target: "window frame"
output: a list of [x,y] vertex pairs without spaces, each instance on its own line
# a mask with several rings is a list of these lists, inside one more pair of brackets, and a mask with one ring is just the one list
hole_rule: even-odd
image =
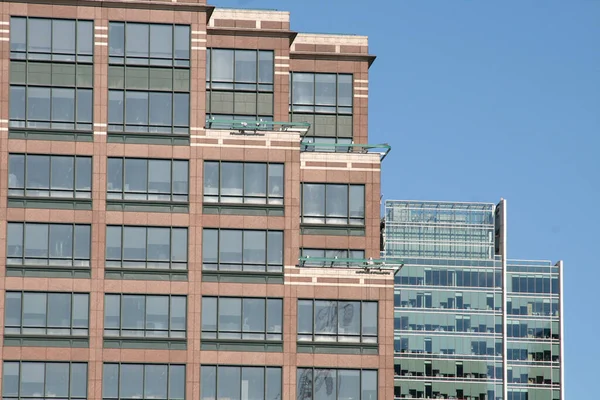
[[[62,398],[75,399],[87,399],[89,386],[88,382],[89,375],[88,362],[67,361],[36,361],[14,360],[3,360],[3,399],[29,399],[33,397],[26,395],[22,395],[22,386],[23,364],[43,364],[44,369],[43,380],[43,392],[46,393],[48,384],[48,365],[55,365],[60,364],[69,366],[69,373],[67,385],[67,395]],[[14,364],[18,364],[18,391],[17,395],[9,395],[5,393],[6,387],[6,382],[11,380],[6,379],[7,363]],[[85,396],[79,396],[73,395],[73,390],[74,382],[85,385]],[[85,366],[85,373],[86,379],[77,379],[78,377],[74,374],[73,365],[81,366]],[[53,396],[42,396],[39,398],[50,398]]]
[[[297,301],[297,340],[298,344],[322,344],[345,345],[379,345],[379,301],[354,300],[345,300],[339,299],[335,300],[327,299],[309,299],[299,298]],[[340,314],[338,311],[339,303],[360,303],[360,309],[358,333],[340,333]],[[329,307],[335,302],[335,332],[324,332],[318,333],[315,322],[316,318],[317,302],[330,302]],[[365,315],[371,315],[365,312],[365,304],[375,305],[377,309],[375,320],[377,333],[374,335],[364,333],[365,326],[363,320]],[[312,302],[311,319],[312,333],[301,332],[300,323],[301,311],[301,303],[307,303]],[[339,340],[345,338],[347,340]]]
[[[240,395],[236,400],[240,400],[244,397],[240,396],[242,391],[243,373],[245,368],[251,369],[255,369],[259,368],[263,370],[263,376],[264,384],[262,388],[263,392],[263,400],[274,400],[281,399],[283,394],[283,367],[279,366],[247,365],[210,364],[209,364],[200,364],[200,386],[201,388],[200,399],[208,399],[212,398],[217,399],[225,398],[219,396],[219,368],[238,368],[239,383],[233,382],[232,384],[237,385],[240,389]],[[279,397],[276,396],[272,398],[269,397],[268,388],[269,381],[268,374],[270,372],[274,372],[279,374]],[[214,397],[207,396],[203,398],[202,393],[205,387],[206,388],[214,393]],[[202,382],[202,380],[207,378],[204,374],[212,374],[215,379],[211,382]]]
[[[184,205],[189,204],[190,196],[190,172],[188,159],[164,159],[146,158],[124,157],[107,157],[107,177],[106,181],[107,201],[126,202],[132,202],[165,203],[165,202]],[[153,196],[167,196],[167,192],[154,192],[150,191],[150,161],[170,162],[170,192],[168,192],[169,199],[159,198],[150,198]],[[126,180],[127,168],[126,170],[127,160],[145,161],[146,189],[145,191],[126,190]],[[177,193],[174,191],[176,171],[175,170],[175,162],[185,163],[187,172],[186,181],[187,188],[186,193]],[[109,170],[111,161],[116,161],[117,159],[120,163],[120,179],[121,189],[112,189],[108,186],[111,184]],[[146,200],[140,197],[146,195]],[[128,195],[133,198],[127,198]]]
[[[14,83],[11,76],[9,87],[10,110],[9,123],[10,128],[23,129],[44,129],[89,132],[93,130],[94,109],[93,104],[94,85],[81,83],[79,79],[80,66],[90,66],[92,81],[94,74],[94,40],[93,36],[94,28],[94,20],[58,18],[45,18],[22,16],[11,16],[11,26],[16,26],[16,20],[24,20],[25,50],[10,49],[10,63],[11,69],[18,63],[23,65],[25,76],[24,82]],[[72,85],[53,83],[49,84],[29,83],[29,69],[31,65],[48,65],[50,69],[70,65],[74,66],[75,80]],[[49,51],[29,51],[30,20],[43,21],[49,21]],[[55,44],[53,37],[55,33],[54,25],[59,22],[72,22],[74,27],[74,53],[54,51]],[[53,110],[55,104],[54,90],[72,90],[73,115],[71,120],[54,119]],[[29,95],[30,89],[42,89],[47,90],[48,114],[47,118],[30,118]],[[79,106],[79,97],[85,95],[83,102],[89,100],[87,112],[90,118],[80,117]],[[80,36],[89,34],[88,51],[80,49]],[[23,99],[18,102],[14,97],[13,90],[23,90]],[[13,116],[13,106],[22,106],[21,115],[17,117]],[[10,47],[13,47],[12,36],[16,31],[11,29]],[[86,34],[83,29],[90,30]]]
[[[317,225],[331,227],[341,226],[344,227],[365,227],[366,219],[366,184],[335,183],[301,182],[301,224],[306,225]],[[327,193],[327,188],[333,186],[342,186],[346,187],[346,216],[340,216],[328,215],[328,209],[327,204],[328,200]],[[323,215],[311,214],[305,215],[305,185],[318,186],[323,186],[323,197],[322,201]],[[362,200],[363,216],[360,218],[351,216],[351,205],[352,200],[351,191],[353,187],[359,188],[362,187],[363,196]],[[331,221],[339,221],[337,223]]]
[[[9,324],[7,321],[7,313],[5,313],[4,324],[4,337],[32,336],[46,336],[50,338],[70,337],[81,338],[85,338],[89,337],[90,301],[90,297],[89,293],[77,292],[47,292],[27,291],[24,290],[20,291],[5,291],[5,302],[7,302],[9,294],[19,294],[20,304],[20,326]],[[44,326],[32,328],[26,327],[24,325],[25,316],[24,307],[25,296],[29,294],[45,295],[45,322]],[[69,327],[59,326],[54,327],[49,325],[48,321],[49,317],[49,311],[50,307],[49,296],[54,294],[65,295],[70,295],[70,323]],[[87,296],[87,327],[80,327],[74,325],[75,320],[74,307],[76,296]],[[48,333],[48,331],[57,329],[64,330],[69,330],[70,332],[66,334],[54,333]],[[25,332],[27,328],[38,330],[45,330],[45,333],[37,332]],[[14,332],[8,332],[12,329]],[[17,328],[20,332],[16,332]]]
[[[285,261],[285,245],[284,230],[256,229],[232,229],[204,227],[202,230],[203,239],[202,246],[202,253],[203,257],[202,262],[202,273],[232,273],[255,274],[283,274],[283,268]],[[264,259],[266,263],[248,263],[244,262],[244,232],[264,232],[265,236]],[[221,262],[221,232],[241,232],[241,262]],[[217,231],[217,258],[216,262],[206,262],[205,257],[207,252],[204,251],[205,242],[204,237],[206,231]],[[269,233],[276,233],[281,235],[281,264],[269,263]],[[259,271],[256,269],[264,264],[264,270]],[[226,265],[233,266],[231,269],[221,267]],[[206,267],[207,264],[215,267]]]
[[[252,49],[209,47],[207,49],[206,66],[206,83],[205,87],[206,91],[207,103],[206,122],[208,127],[212,129],[229,129],[231,125],[223,125],[209,123],[211,119],[220,120],[252,120],[273,121],[275,113],[274,107],[275,101],[274,85],[275,77],[275,51],[270,49]],[[256,54],[255,77],[254,81],[237,80],[236,73],[237,68],[236,61],[236,55],[239,52],[253,52]],[[216,52],[224,51],[231,52],[231,60],[233,64],[231,69],[232,75],[232,80],[225,80],[213,79],[214,59],[213,53]],[[233,101],[232,107],[233,113],[228,113],[212,112],[211,102],[213,93],[232,93]],[[236,93],[255,94],[256,113],[252,114],[235,113]],[[261,54],[267,54],[271,55],[271,66],[270,82],[261,82],[260,58]],[[259,94],[272,94],[272,100],[271,108],[273,111],[271,115],[259,112]]]
[[[330,371],[335,371],[335,383],[332,384],[335,389],[335,400],[338,400],[338,390],[339,385],[337,381],[340,371],[350,371],[354,372],[358,371],[359,375],[358,383],[360,398],[356,400],[377,400],[379,393],[379,371],[376,369],[362,369],[315,367],[304,367],[298,366],[296,369],[296,400],[306,400],[320,397],[315,397],[315,386],[313,383],[319,378],[315,379],[315,372]],[[374,388],[376,391],[374,398],[363,398],[364,393],[364,372],[373,373],[375,374],[374,379],[375,384]],[[300,384],[302,378],[302,374],[307,374],[310,370],[310,395],[307,393],[303,394],[298,392],[309,385],[306,381]]]
[[[334,116],[336,121],[335,136],[324,136],[319,132],[315,132],[315,123],[311,123],[311,129],[307,132],[304,143],[329,143],[352,144],[354,135],[353,122],[354,124],[354,73],[320,72],[290,71],[289,78],[289,113],[290,121],[295,122],[311,122],[304,120],[309,117],[314,121],[316,116],[323,115]],[[335,76],[335,85],[336,89],[335,98],[335,104],[331,105],[319,104],[317,101],[317,76]],[[307,103],[298,103],[294,101],[294,75],[303,74],[312,76],[312,101]],[[351,105],[340,105],[340,76],[349,77],[350,81]],[[350,124],[351,136],[339,136],[339,118],[344,116],[350,116]],[[331,152],[340,151],[347,151],[347,149],[341,148],[321,147],[315,146],[321,151]]]
[[[6,267],[33,267],[47,269],[60,268],[91,270],[91,255],[92,239],[91,224],[61,223],[43,223],[24,221],[25,222],[7,221],[7,237],[9,225],[19,224],[22,228],[20,245],[21,257],[9,256],[9,241],[7,238],[7,244]],[[30,257],[26,256],[26,225],[47,226],[47,257]],[[71,234],[71,257],[51,257],[49,253],[51,248],[51,239],[50,228],[53,226],[68,226],[72,227]],[[90,241],[87,247],[88,257],[84,258],[75,256],[76,250],[76,238],[75,227],[87,227],[89,232]],[[70,265],[60,264],[51,264],[51,260],[71,260]],[[29,263],[25,261],[28,260],[45,260],[46,264],[38,263]],[[14,261],[20,259],[23,261],[16,263]]]
[[[203,201],[205,205],[214,204],[232,206],[254,206],[269,207],[274,206],[283,207],[285,194],[285,163],[259,162],[243,162],[219,160],[214,161],[210,160],[204,160],[203,169]],[[241,165],[241,174],[242,194],[238,196],[223,194],[223,175],[222,168],[223,164],[228,164]],[[265,166],[265,196],[245,194],[247,182],[246,171],[247,165],[256,165]],[[216,195],[207,194],[207,164],[217,165],[217,179],[218,183]],[[281,184],[280,195],[274,195],[270,194],[271,177],[270,172],[271,166],[281,167]],[[224,199],[232,199],[235,201],[224,201]],[[260,202],[264,198],[264,203]],[[239,199],[239,201],[234,200]]]
[[[109,64],[116,65],[149,66],[155,66],[178,67],[190,68],[191,64],[191,38],[192,32],[190,24],[164,23],[156,23],[114,20],[108,22],[108,27],[109,43],[108,48]],[[127,56],[127,25],[144,26],[148,26],[148,34],[147,38],[148,48],[147,57],[141,56]],[[171,27],[171,57],[151,57],[151,26]],[[111,25],[115,26],[119,25],[123,25],[123,55],[111,53],[112,47],[110,44],[110,38]],[[176,57],[176,45],[177,41],[176,32],[177,28],[188,28],[188,57]],[[152,64],[152,60],[165,60],[157,63]],[[128,58],[134,61],[138,60],[141,62],[129,62]],[[147,63],[143,63],[143,60],[148,60]],[[166,60],[171,60],[169,65]]]
[[[187,295],[178,295],[172,294],[164,295],[160,294],[134,293],[104,293],[104,320],[103,337],[106,339],[125,339],[148,340],[187,340],[187,325],[188,321],[187,312],[188,308]],[[142,328],[123,328],[124,312],[124,296],[140,296],[144,297],[144,316]],[[168,298],[167,309],[168,309],[166,317],[167,321],[167,329],[160,329],[149,330],[146,326],[148,322],[148,297]],[[182,299],[185,301],[184,324],[184,329],[172,329],[172,310],[173,306],[172,299],[175,298]],[[107,323],[106,306],[108,298],[119,298],[119,328],[107,328]],[[123,331],[133,331],[141,333],[141,335],[123,335]],[[166,336],[147,334],[150,332],[167,332]],[[117,333],[112,335],[110,332]]]
[[[152,399],[157,397],[145,395],[147,390],[146,383],[146,368],[156,366],[167,367],[166,386],[167,397],[163,400],[185,400],[185,386],[187,382],[187,371],[186,364],[170,363],[151,363],[117,362],[103,362],[102,365],[103,374],[102,385],[102,399],[124,399],[131,398],[126,396],[124,397],[121,396],[123,375],[122,377],[122,366],[142,366],[142,381],[141,383],[142,395],[139,399]],[[175,396],[171,397],[171,387],[176,385],[172,385],[171,378],[172,380],[172,372],[171,367],[182,368],[183,374],[183,396],[179,397]],[[111,395],[105,391],[105,384],[110,384],[109,375],[106,370],[107,366],[116,366],[117,370],[116,395],[116,397]]]
[[[123,81],[122,88],[108,86],[109,100],[108,122],[107,129],[109,133],[113,135],[126,134],[177,137],[185,137],[190,135],[191,122],[192,118],[191,107],[191,25],[185,24],[152,23],[120,21],[109,21],[108,33],[109,75],[112,68],[122,67]],[[128,56],[127,41],[127,26],[138,26],[147,27],[147,56]],[[152,48],[152,27],[171,27],[171,57],[153,57],[151,52]],[[171,111],[169,124],[151,123],[152,109],[151,96],[158,95],[166,94],[170,96]],[[145,107],[146,113],[145,122],[132,124],[127,122],[128,116],[127,111],[128,93],[132,94],[145,95]],[[129,88],[127,84],[127,68],[140,68],[148,70],[148,88],[143,89]],[[153,69],[165,71],[170,71],[171,89],[150,88],[150,73]],[[122,46],[122,54],[113,53],[111,29],[118,25],[122,26],[123,37]],[[177,57],[178,48],[177,29],[186,29],[188,41],[187,48],[187,57]],[[187,71],[188,77],[188,83],[187,90],[177,88],[175,84],[177,71]],[[187,121],[179,124],[177,112],[184,109],[178,104],[177,97],[183,102],[187,102]],[[119,115],[112,115],[112,101],[119,103]],[[112,96],[119,97],[113,100]]]
[[[109,243],[106,239],[105,248],[105,270],[110,271],[122,271],[133,270],[141,272],[180,272],[184,273],[188,271],[189,267],[189,227],[173,226],[119,225],[111,225],[107,224],[106,229],[107,237],[109,228],[121,228],[120,247],[121,259],[108,258],[108,247]],[[146,238],[145,243],[145,249],[146,253],[145,260],[124,259],[125,248],[124,244],[125,232],[125,228],[141,228],[145,229]],[[148,243],[149,235],[148,236],[149,229],[162,229],[169,230],[169,250],[168,261],[160,260],[148,260],[148,253],[150,244]],[[186,243],[185,247],[186,251],[185,257],[185,261],[173,260],[173,245],[174,241],[173,234],[174,230],[185,232],[186,236]],[[152,266],[152,264],[168,265],[167,268]],[[131,262],[131,266],[126,264]],[[143,263],[144,267],[140,267]],[[175,264],[176,268],[172,268]]]
[[[31,58],[31,60],[42,61],[55,61],[93,63],[94,49],[94,39],[93,35],[94,29],[94,19],[64,18],[50,18],[26,16],[10,16],[10,26],[15,26],[14,20],[18,19],[25,20],[25,51],[20,51],[10,48],[10,60],[30,60],[29,53],[47,55],[49,58]],[[29,24],[31,20],[41,20],[50,21],[50,38],[48,39],[50,44],[50,52],[30,52],[29,47]],[[75,52],[73,53],[54,51],[54,42],[53,38],[54,34],[54,21],[61,21],[74,22],[75,26],[75,37],[74,44]],[[92,50],[89,52],[79,52],[79,22],[84,23],[90,23],[91,33],[89,46]],[[75,56],[75,59],[71,60],[62,58],[53,59],[55,54],[67,56]],[[11,29],[10,47],[12,47],[12,33],[13,29]],[[24,57],[18,56],[24,53]]]
[[[47,154],[25,153],[9,153],[8,172],[9,176],[8,187],[8,198],[23,198],[52,201],[57,200],[92,201],[93,179],[93,156],[77,155]],[[73,180],[72,189],[52,189],[52,159],[68,157],[73,160]],[[28,158],[32,156],[34,157],[39,156],[48,158],[48,188],[28,188]],[[11,157],[22,157],[23,165],[22,175],[24,181],[20,187],[11,186],[10,180],[11,172]],[[90,174],[88,179],[90,184],[89,189],[77,189],[78,171],[78,160],[89,161]],[[38,192],[47,192],[48,196],[41,196],[29,195],[27,191]],[[52,196],[53,192],[64,193],[72,193],[72,197],[64,196]]]
[[[223,296],[202,296],[201,310],[204,310],[205,303],[205,299],[214,299],[216,303],[215,315],[216,319],[216,330],[204,329],[204,314],[202,311],[201,328],[201,341],[237,341],[250,342],[279,343],[283,342],[283,298],[269,297],[245,297]],[[244,313],[244,300],[264,300],[264,331],[244,331],[244,320],[249,318]],[[239,330],[224,330],[220,329],[221,305],[221,299],[225,299],[240,300],[240,310]],[[269,301],[279,301],[279,305],[281,309],[281,313],[279,317],[279,332],[276,330],[270,331],[268,326],[269,318]],[[262,339],[252,337],[260,334],[264,335]],[[233,336],[239,334],[238,338]],[[226,337],[220,337],[221,334]]]

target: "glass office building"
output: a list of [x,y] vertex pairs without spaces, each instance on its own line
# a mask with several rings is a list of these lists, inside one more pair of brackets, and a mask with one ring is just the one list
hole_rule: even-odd
[[383,235],[384,257],[400,260],[404,265],[395,278],[394,360],[395,398],[431,398],[481,400],[560,400],[563,386],[562,355],[561,283],[562,262],[508,260],[506,248],[506,200],[498,204],[387,200],[385,204],[385,217]]

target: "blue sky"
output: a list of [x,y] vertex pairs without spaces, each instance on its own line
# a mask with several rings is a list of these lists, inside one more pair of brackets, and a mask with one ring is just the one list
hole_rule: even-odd
[[503,196],[508,202],[509,256],[513,258],[565,260],[566,399],[589,397],[593,382],[598,383],[597,362],[600,358],[600,266],[595,265],[600,238],[595,228],[600,227],[600,212],[594,210],[595,201],[600,201],[600,0],[507,0],[485,1],[444,0],[297,0],[209,0],[210,4],[227,7],[279,9],[291,11],[292,30],[304,32],[350,33],[370,36],[370,52],[378,56],[370,71],[369,106],[370,143],[391,143],[393,150],[384,162],[382,191],[385,199],[416,199],[496,202]]

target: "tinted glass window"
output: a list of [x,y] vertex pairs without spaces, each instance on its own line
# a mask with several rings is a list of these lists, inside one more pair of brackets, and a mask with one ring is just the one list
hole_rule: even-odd
[[276,400],[281,398],[282,376],[281,368],[277,367],[257,367],[219,366],[201,365],[201,399],[210,399],[267,400]]
[[225,230],[204,229],[203,234],[205,241],[203,245],[203,269],[208,270],[262,272],[281,272],[283,268],[283,233],[279,231],[239,230]]
[[186,338],[186,297],[182,296],[105,294],[105,323],[104,335],[108,337],[125,337]]
[[222,298],[203,296],[202,301],[202,339],[267,340],[282,341],[282,299],[276,299],[220,297]]
[[121,364],[105,363],[103,371],[103,399],[131,398],[152,399],[184,399],[185,391],[185,365],[161,364]]
[[152,227],[132,226],[107,226],[106,261],[106,268],[146,268],[156,270],[187,270],[187,228]]

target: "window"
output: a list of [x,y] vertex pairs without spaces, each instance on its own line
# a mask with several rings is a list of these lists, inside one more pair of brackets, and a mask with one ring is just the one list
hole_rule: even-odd
[[12,266],[61,267],[90,267],[90,249],[91,245],[90,230],[90,225],[52,224],[21,222],[23,223],[8,222],[7,227],[7,265]]
[[155,270],[187,270],[187,228],[154,227],[134,226],[107,226],[106,237],[106,268],[143,268]]
[[185,365],[161,364],[148,364],[104,363],[102,382],[103,399],[175,399],[180,400],[185,399],[186,377]]
[[365,221],[365,185],[329,184],[302,183],[302,223],[309,224],[344,225],[364,225]]
[[11,17],[10,42],[11,52],[10,75],[10,127],[41,128],[92,131],[93,91],[93,21]]
[[89,294],[77,293],[16,292],[6,292],[5,321],[5,335],[32,335],[65,336],[88,336],[89,316]]
[[297,396],[297,400],[377,400],[378,390],[378,379],[376,370],[338,369],[297,368],[297,379],[296,384]]
[[283,205],[284,164],[252,163],[204,161],[204,202],[211,203],[256,204]]
[[377,302],[343,301],[315,300],[298,300],[298,341],[350,343],[364,343],[368,344],[377,343],[378,327],[378,307]]
[[353,109],[352,74],[303,73],[293,71],[290,75],[290,121],[295,122],[307,122],[312,124],[307,136],[314,137],[314,141],[321,143],[325,142],[334,143],[351,143],[353,134],[352,127],[353,122],[352,117]]
[[280,400],[282,397],[282,369],[279,367],[226,366],[222,365],[217,366],[201,365],[200,400],[228,399],[229,400]]
[[[365,250],[350,250],[328,249],[309,249],[303,248],[301,251],[301,257],[318,258],[331,258],[364,260],[365,256]],[[344,264],[340,262],[332,264],[332,262],[306,260],[306,261],[300,264],[300,266],[307,267],[332,267],[355,266],[359,264],[350,263]]]
[[104,337],[135,337],[158,338],[186,338],[186,296],[150,295],[105,294]]
[[9,154],[9,197],[57,198],[74,199],[91,199],[92,157],[52,155],[16,154]]
[[108,83],[109,91],[108,106],[109,132],[169,134],[189,134],[190,105],[190,27],[182,25],[148,24],[137,23],[109,22],[109,60]]
[[3,365],[3,376],[2,395],[4,399],[52,398],[73,399],[87,399],[87,364],[74,362],[33,362],[5,361]]
[[282,341],[282,319],[283,315],[282,304],[282,299],[218,297],[204,297],[202,299],[202,339],[226,339],[235,340]]
[[205,228],[203,232],[203,271],[234,271],[257,272],[274,272],[279,273],[283,272],[283,231],[210,229]]
[[[207,119],[212,117],[217,120],[229,120],[236,119],[273,121],[273,113],[274,51],[258,50],[208,49],[207,54],[206,92],[207,100]],[[214,123],[211,128],[220,128]]]
[[107,199],[114,200],[150,201],[173,202],[189,202],[189,169],[187,160],[116,158],[109,158],[107,172]]

